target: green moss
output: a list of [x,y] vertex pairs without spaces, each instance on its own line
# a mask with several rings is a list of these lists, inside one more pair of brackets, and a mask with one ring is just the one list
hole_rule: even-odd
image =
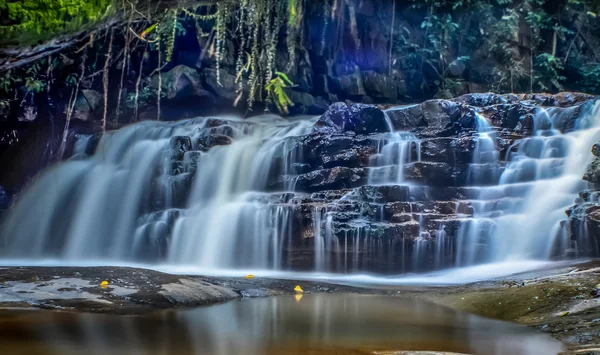
[[73,33],[87,29],[102,20],[115,11],[111,5],[113,0],[0,0],[0,12],[2,19],[0,23],[0,45],[31,45],[43,42],[64,34]]

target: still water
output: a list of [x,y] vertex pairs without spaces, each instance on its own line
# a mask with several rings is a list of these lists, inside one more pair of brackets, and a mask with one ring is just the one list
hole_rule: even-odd
[[0,311],[0,346],[3,354],[19,355],[124,354],[132,355],[159,354],[255,355],[264,354],[392,354],[396,351],[420,350],[492,355],[551,355],[561,352],[561,344],[548,336],[525,327],[466,314],[427,302],[384,296],[329,294],[316,294],[240,300],[219,305],[191,310],[163,312],[144,316],[127,316],[41,311]]

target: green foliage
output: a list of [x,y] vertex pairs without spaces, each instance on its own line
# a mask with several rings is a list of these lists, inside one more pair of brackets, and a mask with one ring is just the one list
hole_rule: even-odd
[[295,106],[283,89],[295,85],[290,80],[287,75],[281,72],[276,72],[276,77],[270,80],[265,89],[267,90],[269,96],[269,100],[274,103],[278,110],[281,114],[285,115],[289,114],[289,106]]
[[14,71],[10,70],[2,74],[0,78],[0,89],[3,93],[8,95],[12,94],[15,90],[15,89],[22,81],[20,77],[13,75],[13,72]]
[[431,90],[432,86],[441,91],[461,90],[460,83],[447,72],[448,66],[462,56],[476,54],[477,60],[486,64],[490,70],[478,70],[476,81],[486,83],[495,91],[553,91],[562,90],[566,81],[566,70],[577,71],[586,87],[596,88],[594,82],[598,60],[597,47],[600,24],[596,16],[600,9],[600,2],[596,0],[568,0],[560,3],[547,0],[412,0],[413,6],[424,15],[420,27],[425,36],[412,34],[402,28],[396,30],[395,52],[399,54],[395,59],[396,68],[415,73],[409,79],[420,84],[422,88]]
[[551,91],[553,88],[559,91],[564,89],[562,83],[566,78],[560,74],[564,68],[561,60],[547,53],[542,53],[535,57],[535,74],[534,80],[542,91]]
[[90,27],[100,21],[111,12],[112,0],[0,0],[0,14],[3,15],[0,21],[0,45],[31,45],[46,41],[64,34],[78,32]]
[[210,23],[215,31],[214,53],[217,63],[217,80],[220,84],[220,66],[227,48],[226,43],[228,39],[235,39],[238,44],[236,64],[238,91],[240,98],[244,87],[248,88],[247,102],[248,108],[252,108],[254,102],[262,100],[263,94],[274,88],[273,84],[267,89],[276,70],[275,60],[277,46],[282,28],[286,28],[286,42],[289,57],[287,63],[286,71],[291,71],[295,62],[297,39],[300,33],[300,28],[302,17],[304,0],[220,0],[216,5],[200,5],[193,11],[185,10],[185,14],[201,23]]

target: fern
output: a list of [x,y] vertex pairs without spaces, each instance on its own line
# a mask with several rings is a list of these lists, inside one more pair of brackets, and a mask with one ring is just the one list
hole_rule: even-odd
[[289,79],[287,75],[281,72],[277,72],[275,78],[271,79],[265,88],[268,93],[270,101],[274,103],[280,113],[284,115],[289,115],[289,106],[295,106],[289,97],[283,89],[294,86],[293,82]]

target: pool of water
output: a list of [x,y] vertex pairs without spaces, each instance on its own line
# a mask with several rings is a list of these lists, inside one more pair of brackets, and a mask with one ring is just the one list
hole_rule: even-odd
[[169,354],[236,355],[315,354],[390,354],[401,351],[433,351],[493,355],[557,355],[562,349],[561,343],[546,335],[525,327],[462,313],[424,301],[403,299],[395,297],[345,294],[314,294],[254,299],[245,299],[199,309],[162,312],[141,316],[130,316],[23,310],[0,311],[0,346],[3,354],[53,355],[96,354],[124,355]]

